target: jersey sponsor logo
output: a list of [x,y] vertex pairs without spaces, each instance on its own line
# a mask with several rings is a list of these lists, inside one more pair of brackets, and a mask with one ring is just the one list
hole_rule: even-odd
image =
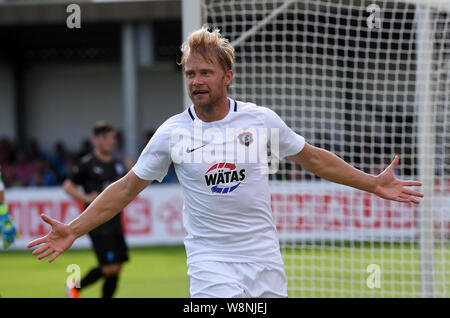
[[244,132],[238,135],[239,142],[243,145],[247,146],[247,147],[254,141],[253,136],[251,132]]
[[205,181],[207,186],[210,187],[213,193],[219,193],[224,194],[233,192],[241,183],[245,178],[245,169],[237,170],[235,164],[223,162],[221,163],[217,163],[212,166],[206,171],[205,176]]

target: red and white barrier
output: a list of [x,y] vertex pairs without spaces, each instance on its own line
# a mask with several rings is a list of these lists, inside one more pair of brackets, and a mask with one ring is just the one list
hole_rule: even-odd
[[[298,183],[290,185],[279,183],[272,183],[272,208],[277,229],[281,238],[289,240],[328,240],[332,239],[345,240],[361,239],[378,241],[382,240],[413,239],[418,236],[419,220],[418,207],[412,204],[405,204],[383,200],[373,195],[331,183]],[[182,244],[185,234],[182,219],[182,199],[181,188],[177,183],[168,185],[153,185],[146,189],[131,203],[126,207],[122,216],[127,241],[130,246],[144,246],[168,244]],[[7,189],[6,196],[12,216],[22,236],[9,249],[24,249],[30,241],[47,233],[50,227],[39,219],[42,212],[67,224],[83,211],[83,205],[73,200],[59,188]],[[450,235],[450,196],[444,193],[437,193],[435,199],[436,204],[435,221],[437,235]],[[74,248],[90,247],[89,237],[85,236],[75,242]]]

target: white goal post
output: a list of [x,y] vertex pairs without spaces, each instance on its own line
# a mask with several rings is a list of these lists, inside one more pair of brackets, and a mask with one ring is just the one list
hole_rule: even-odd
[[272,204],[289,282],[289,296],[294,297],[450,297],[450,0],[183,0],[183,36],[204,24],[219,28],[235,47],[236,53],[235,77],[230,88],[230,96],[271,108],[279,114],[293,130],[304,136],[309,143],[330,150],[357,168],[372,174],[380,173],[397,154],[401,162],[396,172],[402,179],[417,179],[423,182],[421,190],[426,194],[419,206],[387,202],[356,190],[322,181],[301,168],[283,161],[277,174],[271,176]]

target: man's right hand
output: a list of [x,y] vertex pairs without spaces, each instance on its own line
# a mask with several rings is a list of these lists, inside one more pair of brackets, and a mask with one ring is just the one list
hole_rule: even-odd
[[66,250],[71,247],[76,238],[68,225],[51,218],[44,214],[41,215],[42,220],[49,224],[51,228],[50,232],[46,235],[29,243],[26,247],[30,248],[40,244],[45,244],[33,251],[33,255],[36,255],[39,260],[51,255],[48,262],[52,262],[54,260],[62,253]]

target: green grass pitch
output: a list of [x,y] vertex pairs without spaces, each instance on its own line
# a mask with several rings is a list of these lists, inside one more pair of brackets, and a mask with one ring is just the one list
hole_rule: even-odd
[[[416,245],[388,246],[336,246],[332,248],[312,246],[301,249],[283,249],[286,271],[289,278],[289,297],[420,297],[418,258],[418,250]],[[2,297],[65,297],[65,283],[69,274],[66,270],[69,264],[76,264],[80,266],[82,276],[97,263],[93,250],[69,250],[63,254],[54,262],[50,264],[45,260],[39,261],[28,251],[12,251],[0,252],[0,292]],[[115,297],[155,298],[160,297],[189,297],[188,282],[185,250],[183,246],[167,247],[131,248],[130,259],[124,266]],[[449,297],[450,287],[450,248],[437,249],[435,258],[437,278],[437,296]],[[366,283],[369,274],[365,270],[371,263],[380,265],[380,288],[369,288]],[[82,291],[84,297],[100,297],[102,284],[98,282]]]
[[[65,297],[65,282],[70,273],[66,272],[67,266],[72,263],[80,266],[82,276],[97,264],[96,256],[92,250],[69,250],[57,258],[53,263],[48,263],[46,259],[38,261],[29,251],[8,251],[0,253],[0,292],[4,298],[11,297]],[[189,293],[188,288],[187,268],[185,251],[183,246],[171,247],[135,248],[130,249],[130,261],[125,263],[119,280],[118,287],[115,297],[176,297],[187,297]],[[83,290],[82,297],[100,297],[102,283],[99,281]]]

